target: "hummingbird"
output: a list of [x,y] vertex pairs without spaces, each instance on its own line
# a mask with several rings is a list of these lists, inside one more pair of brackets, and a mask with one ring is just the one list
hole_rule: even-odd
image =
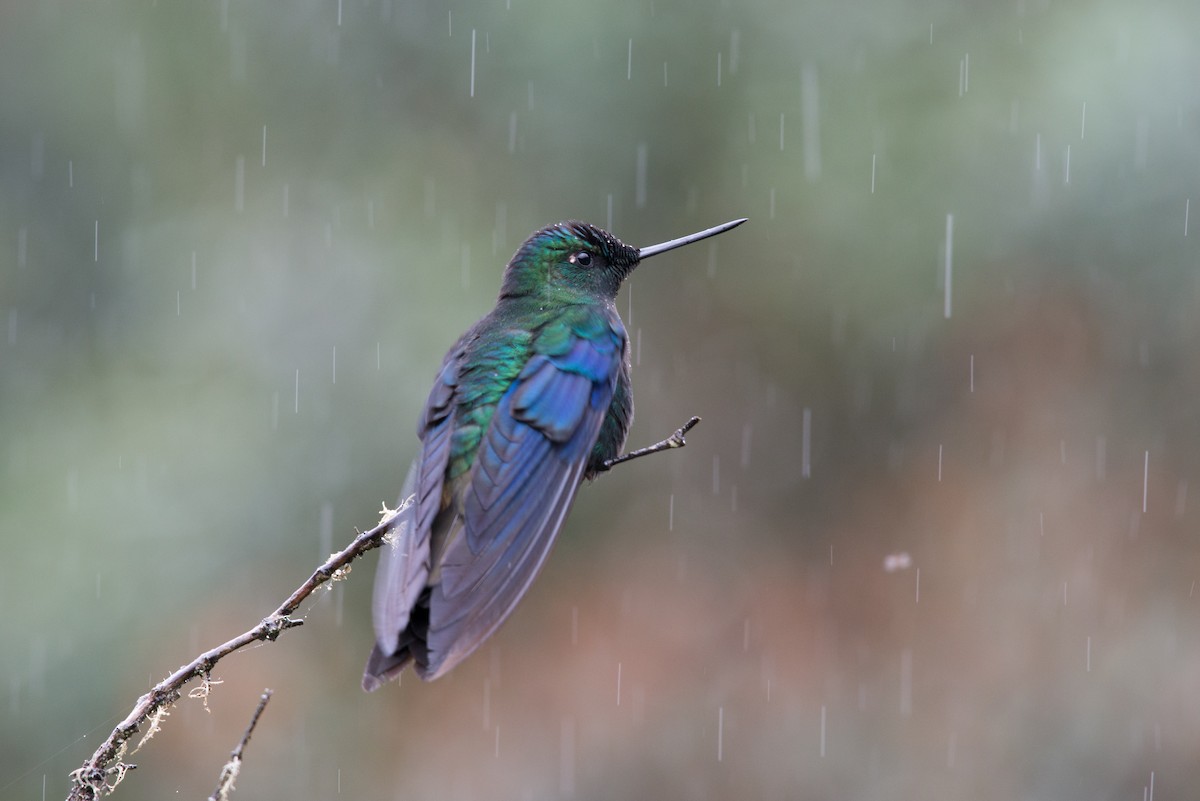
[[372,600],[375,643],[364,670],[363,689],[370,692],[397,677],[410,662],[419,678],[429,681],[444,675],[478,648],[509,616],[543,565],[583,480],[596,477],[622,451],[633,415],[629,339],[614,302],[621,284],[642,260],[730,230],[747,220],[743,218],[652,246],[635,249],[596,226],[571,219],[535,231],[518,249],[505,268],[496,306],[448,350],[417,425],[421,448],[404,483],[401,509],[381,550]]

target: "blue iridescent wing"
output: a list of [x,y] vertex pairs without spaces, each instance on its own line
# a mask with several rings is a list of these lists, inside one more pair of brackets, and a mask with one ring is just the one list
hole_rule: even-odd
[[624,334],[605,325],[599,336],[583,337],[574,332],[551,351],[534,354],[502,397],[479,449],[462,501],[462,531],[448,538],[439,562],[440,580],[432,590],[427,638],[428,666],[421,676],[435,679],[467,656],[503,622],[526,591],[545,560],[573,500],[611,400],[623,356]]

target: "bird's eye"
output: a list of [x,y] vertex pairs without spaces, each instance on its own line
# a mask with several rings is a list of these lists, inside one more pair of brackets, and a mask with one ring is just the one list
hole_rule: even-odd
[[590,265],[592,261],[592,255],[586,251],[582,251],[575,253],[571,260],[575,263],[581,266],[586,267]]

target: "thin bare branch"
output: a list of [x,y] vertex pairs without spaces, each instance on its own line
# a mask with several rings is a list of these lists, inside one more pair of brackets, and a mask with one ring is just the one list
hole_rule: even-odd
[[694,416],[682,426],[673,433],[670,437],[652,445],[616,457],[603,463],[603,469],[599,472],[606,472],[619,464],[666,450],[685,447],[686,443],[685,435],[701,421],[700,417]]
[[359,534],[345,549],[333,554],[272,613],[253,628],[201,654],[178,669],[140,698],[126,718],[117,725],[109,736],[83,765],[71,774],[72,787],[67,801],[94,801],[111,792],[135,765],[122,762],[128,741],[148,719],[174,704],[181,696],[181,689],[194,678],[207,678],[216,664],[226,656],[252,643],[274,641],[283,631],[303,625],[303,620],[290,617],[317,588],[331,579],[340,578],[345,567],[366,552],[380,545],[394,518],[409,501],[405,501],[398,510],[385,509],[383,517],[374,528]]
[[229,761],[223,766],[216,789],[213,794],[209,797],[209,801],[228,801],[241,768],[243,754],[257,723],[272,695],[272,690],[266,688],[260,697],[259,702],[241,739],[231,754]]

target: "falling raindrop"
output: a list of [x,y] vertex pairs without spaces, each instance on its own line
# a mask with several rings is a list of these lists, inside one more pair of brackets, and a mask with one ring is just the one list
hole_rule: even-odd
[[1187,237],[1188,235],[1189,218],[1190,210],[1190,197],[1185,200],[1184,230],[1184,236]]
[[318,552],[318,556],[323,558],[333,551],[333,506],[331,502],[325,500],[320,507]]
[[476,60],[476,29],[473,28],[471,38],[471,50],[470,73],[470,84],[469,95],[472,99],[475,95],[475,82]]
[[1090,672],[1091,666],[1091,636],[1087,636],[1086,641],[1086,655],[1085,660],[1086,672]]
[[1086,118],[1087,104],[1085,100],[1082,104],[1081,118],[1080,139],[1083,140],[1085,134]]
[[1064,166],[1064,184],[1069,186],[1070,180],[1070,165],[1071,147],[1068,143],[1066,147],[1065,161]]
[[1143,487],[1142,509],[1142,513],[1145,514],[1147,510],[1148,492],[1148,469],[1149,451],[1146,449],[1144,456]]
[[918,567],[915,572],[915,603],[919,604],[920,598],[920,568]]
[[19,268],[24,269],[27,263],[27,236],[28,232],[26,226],[23,225],[18,228],[17,245],[17,259]]
[[812,417],[811,408],[805,407],[802,412],[802,451],[801,472],[802,478],[807,478],[811,477],[811,421]]
[[822,705],[821,708],[820,733],[820,739],[819,754],[822,759],[826,756],[826,734],[827,712],[826,705]]
[[717,748],[717,761],[720,762],[723,760],[723,706],[719,706],[718,711],[718,725]]
[[876,170],[877,154],[873,153],[871,163],[871,180],[870,182],[871,194],[875,194],[876,182]]
[[39,180],[42,178],[44,171],[44,165],[45,143],[43,134],[39,133],[33,137],[31,151],[31,174],[34,179]]
[[781,112],[779,120],[779,147],[781,152],[785,149],[785,113]]
[[336,385],[337,354],[337,350],[335,345],[332,348],[331,383]]
[[969,359],[969,390],[972,394],[975,390],[975,380],[974,371],[975,361],[974,354],[970,354]]
[[517,113],[515,110],[510,112],[509,119],[509,127],[508,150],[509,154],[513,154],[516,152],[517,132]]
[[620,707],[621,701],[622,668],[622,663],[618,661],[616,676],[616,706]]
[[744,470],[749,466],[751,454],[752,432],[752,424],[748,422],[743,425],[741,443],[741,466]]
[[948,213],[946,217],[944,249],[944,319],[950,319],[952,312],[952,279],[953,257],[953,214]]
[[646,189],[648,148],[647,143],[638,143],[636,152],[635,191],[635,204],[637,208],[643,208],[646,203]]
[[717,70],[716,74],[717,82],[717,87],[720,88],[722,83],[722,53],[719,51],[717,55]]
[[300,371],[297,367],[295,371],[294,407],[294,413],[298,415],[299,409],[299,397],[300,375]]
[[[261,163],[262,168],[266,166],[267,146],[267,127],[264,123],[262,130]],[[340,7],[340,0],[339,1],[339,9]]]
[[99,223],[97,219],[94,224],[94,262],[98,262],[98,256],[99,238],[98,229]]
[[668,530],[673,532],[674,501],[675,497],[672,492],[669,497],[668,524]]
[[578,645],[579,615],[579,610],[578,606],[572,606],[571,613],[571,642],[572,646]]
[[628,41],[627,64],[627,80],[631,80],[632,74],[632,58],[633,40],[631,37]]
[[818,76],[815,66],[808,64],[803,67],[801,79],[801,101],[803,136],[804,170],[806,179],[813,182],[821,176],[821,167]]
[[74,185],[73,180],[73,160],[68,160],[68,187],[72,189]]

